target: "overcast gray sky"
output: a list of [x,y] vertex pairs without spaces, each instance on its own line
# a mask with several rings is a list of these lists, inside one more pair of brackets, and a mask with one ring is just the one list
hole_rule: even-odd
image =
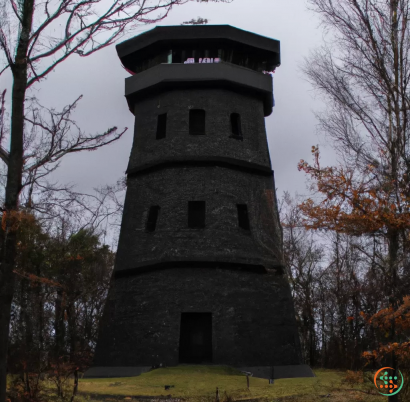
[[[184,21],[200,16],[209,20],[209,24],[227,24],[281,41],[281,65],[274,75],[274,85],[276,105],[271,116],[266,119],[268,141],[279,197],[285,191],[306,193],[305,175],[297,170],[297,164],[300,159],[311,160],[310,150],[312,145],[325,142],[316,135],[316,122],[313,112],[323,109],[324,104],[314,97],[314,93],[299,69],[304,57],[313,49],[321,45],[323,39],[317,16],[308,10],[306,0],[234,0],[231,4],[217,3],[202,4],[194,2],[175,8],[159,25],[178,25]],[[124,79],[129,75],[121,66],[114,45],[88,57],[73,56],[57,67],[55,71],[28,93],[35,94],[45,106],[59,109],[84,94],[73,117],[85,132],[102,132],[113,126],[130,128],[121,140],[101,150],[79,154],[68,155],[55,176],[60,182],[76,184],[78,191],[91,192],[93,187],[114,183],[125,174],[132,143],[134,117],[128,109],[124,94]],[[332,164],[334,155],[330,147],[323,151],[323,164]],[[11,89],[11,75],[7,74],[0,78],[0,89],[6,88]],[[131,37],[154,27],[153,25],[140,27]]]

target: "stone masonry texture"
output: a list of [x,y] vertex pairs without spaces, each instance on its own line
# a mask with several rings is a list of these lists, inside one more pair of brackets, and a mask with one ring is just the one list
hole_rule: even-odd
[[295,327],[293,306],[289,287],[283,275],[269,274],[262,274],[236,269],[213,268],[179,268],[165,269],[116,280],[116,295],[110,298],[109,303],[115,304],[115,321],[109,339],[101,339],[104,351],[97,354],[96,366],[150,366],[162,363],[170,366],[178,364],[179,334],[181,312],[212,312],[213,326],[212,331],[213,363],[237,366],[263,366],[297,364],[301,363],[298,353],[299,340]]
[[[215,89],[189,89],[168,91],[157,96],[136,103],[134,107],[135,121],[135,131],[134,142],[128,167],[129,171],[142,165],[171,158],[186,157],[228,157],[243,161],[256,163],[263,166],[270,167],[270,161],[266,137],[263,102],[255,98],[225,90]],[[205,109],[206,117],[205,127],[206,135],[202,136],[195,136],[189,135],[189,109]],[[240,113],[243,141],[231,138],[230,119],[230,113]],[[157,115],[167,112],[167,126],[166,139],[156,140]]]

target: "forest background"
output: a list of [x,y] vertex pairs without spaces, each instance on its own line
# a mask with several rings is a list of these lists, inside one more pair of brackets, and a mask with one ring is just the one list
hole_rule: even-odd
[[[398,0],[365,1],[343,0],[335,4],[327,0],[312,0],[307,3],[320,19],[326,32],[323,45],[311,53],[302,64],[303,75],[326,101],[326,107],[317,117],[319,131],[323,133],[337,163],[325,168],[317,145],[312,147],[312,162],[301,160],[297,166],[309,183],[309,194],[292,196],[286,191],[281,196],[281,217],[284,230],[284,252],[293,293],[305,362],[311,366],[355,370],[389,364],[410,375],[410,272],[409,268],[410,189],[409,114],[410,10],[406,1]],[[53,175],[63,155],[101,147],[121,138],[124,132],[114,127],[101,134],[86,137],[72,118],[80,98],[59,111],[43,107],[32,93],[26,100],[25,118],[23,187],[19,193],[19,208],[3,209],[2,233],[14,233],[16,250],[13,269],[15,279],[13,301],[11,307],[8,371],[20,374],[17,379],[22,397],[35,398],[43,373],[53,373],[59,394],[63,398],[63,383],[69,375],[77,376],[91,361],[114,260],[113,249],[104,244],[108,228],[119,224],[125,182],[120,178],[116,185],[101,187],[90,197],[71,187],[42,180]],[[1,137],[5,142],[12,133],[7,120],[7,92],[2,92]],[[53,158],[44,158],[50,153],[46,133],[65,140],[52,149]],[[1,159],[8,165],[8,151],[2,149]]]

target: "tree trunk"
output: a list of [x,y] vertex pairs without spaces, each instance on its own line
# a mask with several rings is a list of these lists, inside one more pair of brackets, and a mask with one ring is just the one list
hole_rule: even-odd
[[78,370],[76,369],[74,373],[74,385],[73,392],[71,397],[70,402],[74,402],[74,400],[78,390]]
[[321,329],[322,343],[322,347],[321,368],[326,367],[327,362],[326,353],[326,348],[325,329],[325,304],[322,300],[321,307]]
[[[44,335],[43,337],[44,329],[44,305],[43,290],[43,285],[39,284],[36,288],[35,292],[36,296],[38,315],[37,323],[38,349],[38,371],[40,374],[43,361],[44,341]],[[37,266],[36,273],[39,278],[42,274],[39,266]]]
[[[390,357],[391,363],[391,367],[394,369],[393,374],[394,376],[398,376],[397,365],[397,360],[394,353],[392,353]],[[389,402],[399,402],[399,395],[397,394],[395,395],[389,396],[388,399]],[[395,381],[394,381],[395,383],[397,382]]]
[[34,0],[25,0],[21,7],[21,29],[15,59],[15,63],[11,65],[13,76],[13,81],[11,115],[11,137],[6,189],[5,200],[5,209],[3,213],[3,220],[5,224],[3,241],[1,245],[0,260],[0,402],[6,402],[7,368],[7,357],[9,333],[10,317],[15,281],[14,273],[16,253],[16,232],[12,214],[18,211],[18,201],[21,188],[23,165],[24,104],[27,85],[27,51],[29,43],[29,36],[31,31],[34,6]]
[[78,331],[76,324],[75,309],[74,302],[69,302],[67,307],[68,323],[68,327],[70,342],[70,361],[73,362],[75,357],[76,352],[77,340],[77,329]]
[[[399,243],[399,232],[393,232],[389,234],[389,254],[390,276],[390,302],[394,310],[397,310],[398,306],[398,300],[397,275]],[[393,318],[391,321],[390,342],[395,342],[396,338],[395,324],[395,320]],[[393,374],[396,374],[397,366],[397,361],[394,353],[392,353],[390,357],[391,361],[391,367],[395,370]],[[389,402],[398,402],[398,394],[388,397]]]
[[24,102],[26,86],[26,66],[20,71],[20,66],[15,69],[14,78],[12,102],[11,149],[9,160],[6,191],[5,206],[5,210],[3,213],[3,220],[6,224],[4,236],[1,250],[0,281],[0,402],[6,401],[6,382],[7,360],[8,341],[11,309],[15,282],[15,274],[12,272],[15,266],[16,250],[16,230],[11,213],[18,211],[18,198],[21,188],[21,181],[23,165],[23,135],[24,113]]
[[55,358],[57,361],[61,354],[64,350],[65,330],[64,317],[64,312],[65,308],[63,305],[63,297],[64,297],[62,289],[58,289],[57,294],[55,300],[55,318],[54,323],[55,339],[54,350],[55,354]]
[[25,391],[30,395],[29,373],[32,367],[32,337],[31,318],[31,314],[30,310],[28,306],[29,295],[29,291],[26,279],[22,279],[19,281],[20,287],[20,301],[16,300],[18,295],[16,293],[15,296],[14,301],[20,305],[20,331],[22,336],[20,345],[23,362],[21,376],[24,380]]

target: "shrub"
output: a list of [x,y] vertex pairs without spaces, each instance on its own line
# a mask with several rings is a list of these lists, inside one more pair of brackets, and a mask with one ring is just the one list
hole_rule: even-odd
[[347,370],[345,378],[343,381],[344,382],[352,385],[355,384],[362,384],[364,381],[363,375],[363,371],[353,371]]

